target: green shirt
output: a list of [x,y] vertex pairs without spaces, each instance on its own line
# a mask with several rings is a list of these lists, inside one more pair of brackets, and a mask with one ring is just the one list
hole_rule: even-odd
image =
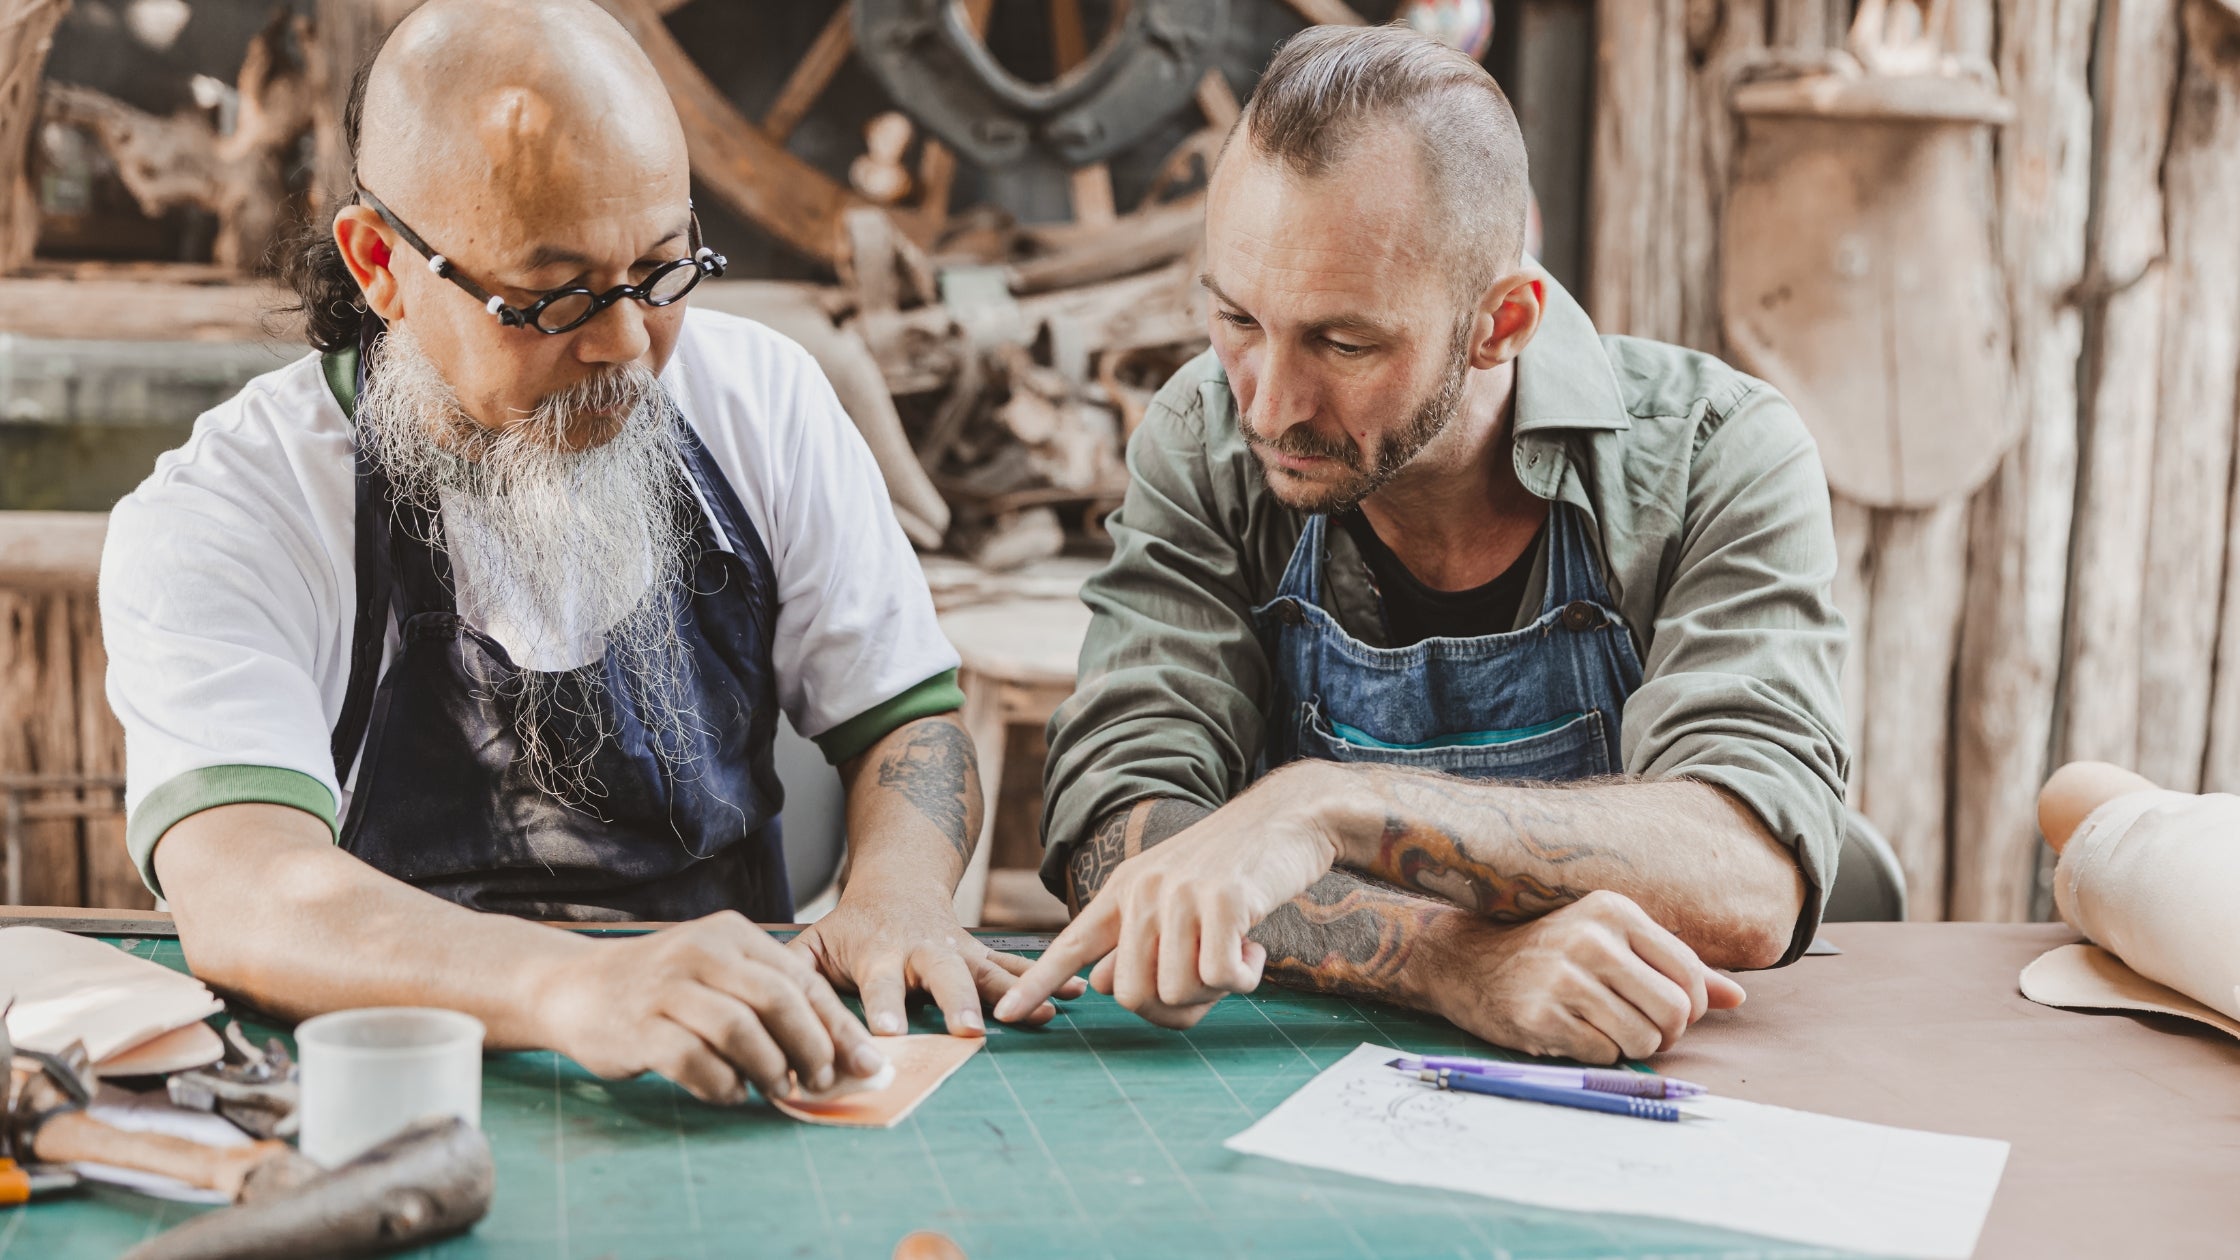
[[[1514,469],[1530,492],[1580,508],[1594,524],[1607,583],[1643,661],[1644,680],[1622,709],[1622,771],[1648,779],[1691,778],[1730,790],[1794,851],[1811,889],[1789,955],[1808,945],[1836,867],[1848,761],[1838,677],[1848,634],[1829,594],[1836,567],[1828,494],[1815,446],[1790,404],[1769,386],[1701,353],[1641,339],[1598,336],[1577,302],[1550,280],[1542,326],[1516,362]],[[1245,787],[1263,747],[1272,701],[1271,665],[1253,629],[1250,610],[1272,598],[1307,516],[1275,499],[1239,431],[1235,400],[1211,351],[1184,366],[1159,392],[1129,445],[1130,489],[1108,524],[1116,554],[1082,591],[1094,617],[1080,657],[1078,690],[1051,719],[1045,789],[1043,881],[1062,894],[1072,847],[1113,810],[1154,795],[1216,808]],[[1382,621],[1359,554],[1343,530],[1330,530],[1326,589],[1332,612],[1352,636],[1379,645]],[[1545,559],[1537,557],[1519,624],[1538,616]]]

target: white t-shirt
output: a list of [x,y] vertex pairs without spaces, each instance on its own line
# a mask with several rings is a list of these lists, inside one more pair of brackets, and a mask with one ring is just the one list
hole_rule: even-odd
[[[127,736],[127,813],[137,813],[152,792],[183,775],[213,767],[252,766],[297,771],[326,787],[341,818],[350,798],[335,778],[329,744],[347,689],[356,607],[354,441],[351,423],[329,389],[316,354],[250,381],[238,395],[200,417],[187,444],[160,457],[153,472],[112,514],[100,575],[100,604],[109,665],[106,692]],[[772,559],[779,610],[772,653],[780,704],[797,729],[812,739],[957,667],[960,659],[941,633],[917,557],[898,526],[873,458],[815,361],[796,343],[749,319],[692,309],[661,379],[733,488]],[[458,607],[471,619],[476,609],[471,573],[461,570]],[[135,857],[145,864],[155,836],[134,836]],[[504,624],[476,626],[511,649]]]

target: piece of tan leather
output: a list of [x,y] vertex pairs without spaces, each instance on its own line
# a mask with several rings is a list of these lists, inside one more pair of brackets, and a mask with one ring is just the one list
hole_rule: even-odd
[[1844,954],[1807,957],[1783,970],[1741,975],[1750,998],[1741,1009],[1708,1014],[1673,1050],[1650,1061],[1654,1069],[1741,1098],[1878,1123],[2007,1140],[2013,1149],[1976,1253],[1980,1257],[2229,1256],[2240,1233],[2240,1042],[2188,1021],[2166,1016],[2065,1011],[2036,1004],[2020,994],[2016,977],[2033,959],[2080,936],[2065,925],[1845,923],[1822,929]]

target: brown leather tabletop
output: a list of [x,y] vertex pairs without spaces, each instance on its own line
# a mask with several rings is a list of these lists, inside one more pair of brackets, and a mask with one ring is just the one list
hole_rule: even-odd
[[2016,982],[2021,968],[2049,948],[2081,939],[2065,925],[1847,923],[1826,925],[1821,934],[1844,954],[1806,957],[1784,970],[1741,975],[1750,1000],[1737,1011],[1711,1014],[1653,1067],[1731,1096],[1878,1123],[2009,1141],[2012,1150],[1977,1251],[1979,1257],[2240,1257],[2240,1041],[2177,1017],[2057,1010],[2023,998]]

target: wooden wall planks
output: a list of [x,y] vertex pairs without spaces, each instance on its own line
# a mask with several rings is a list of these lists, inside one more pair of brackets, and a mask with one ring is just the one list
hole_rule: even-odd
[[[1916,514],[1835,503],[1840,568],[1834,595],[1853,623],[1854,650],[1843,681],[1854,741],[1853,798],[1899,848],[1922,917],[2019,919],[2042,907],[2033,797],[2055,757],[2097,756],[2130,764],[2173,787],[2240,789],[2240,486],[2234,482],[2235,381],[2240,381],[2240,239],[2229,230],[2230,207],[2240,196],[2240,14],[2215,0],[1952,0],[1953,48],[1989,59],[2017,115],[1994,139],[1996,236],[2013,331],[2011,397],[2024,437],[1974,496]],[[1733,121],[1723,105],[1736,67],[1760,49],[1807,56],[1841,41],[1846,6],[1822,0],[1770,0],[1762,6],[1602,0],[1586,300],[1603,331],[1658,336],[1718,353],[1715,238]]]

